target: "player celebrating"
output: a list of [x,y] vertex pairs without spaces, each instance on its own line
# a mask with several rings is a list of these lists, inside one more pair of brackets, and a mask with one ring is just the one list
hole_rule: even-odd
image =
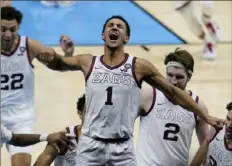
[[[21,12],[12,7],[2,7],[1,10],[1,123],[14,133],[31,133],[34,122],[35,116],[34,91],[34,75],[32,62],[35,57],[39,60],[37,56],[42,50],[47,49],[40,42],[30,39],[24,36],[20,36],[18,32],[23,16]],[[11,157],[12,165],[17,166],[26,166],[30,165],[31,161],[31,155],[30,157],[31,150],[31,146],[23,147],[16,147],[12,145],[7,144],[7,148],[9,152]]]
[[228,112],[223,130],[220,131],[213,128],[211,128],[210,132],[209,137],[206,138],[204,142],[200,147],[197,152],[196,155],[190,165],[191,166],[199,166],[206,163],[207,166],[232,166],[232,102],[231,102],[227,105],[226,110],[227,108]]
[[145,59],[133,57],[124,52],[124,45],[129,42],[130,34],[130,27],[126,20],[120,16],[114,16],[106,20],[103,27],[102,38],[104,41],[104,56],[93,56],[89,54],[81,54],[71,57],[65,57],[58,54],[52,49],[46,49],[39,55],[40,59],[51,69],[60,71],[81,70],[84,74],[86,81],[86,115],[81,137],[79,139],[77,155],[77,165],[111,165],[132,166],[136,164],[133,147],[133,133],[134,123],[138,113],[141,84],[143,80],[152,86],[157,88],[163,92],[176,103],[188,110],[195,112],[199,116],[203,118],[206,122],[216,127],[220,127],[220,125],[223,121],[207,115],[192,99],[187,93],[169,83],[151,63]]
[[[207,123],[193,113],[175,104],[162,92],[154,88],[155,89],[146,89],[142,90],[140,111],[141,115],[140,128],[136,152],[136,158],[139,166],[164,166],[168,165],[177,166],[185,166],[188,164],[189,154],[193,131],[196,129],[196,133],[200,144],[202,144],[209,131]],[[194,60],[191,54],[184,50],[177,49],[173,52],[168,54],[165,59],[164,62],[166,66],[166,76],[168,81],[175,86],[185,91],[199,106],[203,110],[208,113],[207,107],[205,105],[196,94],[191,91],[186,89],[187,84],[191,79],[194,69]]]

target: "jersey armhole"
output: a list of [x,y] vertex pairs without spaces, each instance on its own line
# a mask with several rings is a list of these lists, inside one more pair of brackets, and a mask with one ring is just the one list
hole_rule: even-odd
[[26,39],[26,44],[27,58],[29,63],[32,68],[34,68],[34,66],[31,61],[30,57],[30,53],[29,48],[28,38],[26,37],[25,41]]
[[139,81],[136,76],[135,69],[135,64],[137,57],[133,57],[132,63],[132,67],[131,71],[132,69],[132,74],[134,79],[136,82],[137,86],[141,89],[143,79],[142,79]]
[[[196,113],[195,112],[194,114],[195,120],[195,121],[197,125],[198,117]],[[195,101],[198,105],[199,99],[199,97],[197,95]]]
[[150,107],[147,111],[147,112],[141,114],[142,117],[143,115],[143,117],[148,115],[153,109],[156,101],[156,90],[157,89],[153,88],[153,96],[152,103]]
[[89,71],[88,72],[85,79],[86,81],[86,83],[88,79],[91,74],[95,63],[96,57],[97,56],[93,56],[92,60]]

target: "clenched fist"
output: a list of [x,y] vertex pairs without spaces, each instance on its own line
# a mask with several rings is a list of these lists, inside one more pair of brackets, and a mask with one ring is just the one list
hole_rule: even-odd
[[54,50],[51,48],[47,48],[42,51],[40,53],[37,57],[37,59],[41,62],[46,65],[50,64],[55,58],[55,54],[56,54]]

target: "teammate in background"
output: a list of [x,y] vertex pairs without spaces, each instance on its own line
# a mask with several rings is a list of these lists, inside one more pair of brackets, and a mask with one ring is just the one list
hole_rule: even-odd
[[[34,74],[32,62],[35,57],[39,60],[37,56],[41,51],[47,49],[41,43],[35,40],[29,39],[24,36],[20,36],[18,33],[19,27],[22,21],[23,17],[22,13],[13,7],[7,6],[9,7],[2,7],[1,10],[1,123],[8,129],[14,133],[24,133],[22,134],[32,133],[32,130],[35,118],[34,88]],[[8,144],[6,145],[11,157],[11,162],[13,166],[29,166],[31,162],[31,146],[23,147],[17,147]]]
[[202,6],[202,12],[201,17],[203,24],[207,30],[208,33],[205,32],[200,22],[197,18],[194,12],[194,1],[193,1],[187,0],[189,1],[172,1],[173,4],[177,12],[178,10],[182,16],[185,20],[189,27],[192,31],[199,39],[204,41],[204,48],[202,58],[210,60],[214,60],[216,57],[216,42],[220,40],[220,31],[218,26],[212,19],[212,15],[213,15],[212,11],[213,5],[213,1],[200,1],[200,2]]
[[65,54],[65,56],[73,56],[74,51],[75,49],[74,44],[70,37],[69,37],[65,35],[61,35],[60,38],[60,45],[62,49],[62,50]]
[[[1,145],[2,145],[6,143],[16,146],[27,146],[36,144],[43,141],[47,141],[49,143],[53,143],[62,144],[62,146],[68,147],[68,145],[70,141],[68,138],[76,138],[76,136],[72,134],[67,134],[64,132],[60,132],[48,134],[44,133],[45,134],[17,134],[13,133],[5,127],[6,126],[1,125],[0,135]],[[61,150],[57,147],[59,146],[54,146],[55,149],[59,151]]]
[[[168,97],[163,93],[157,89],[153,88],[154,89],[145,89],[141,91],[140,120],[140,127],[136,152],[136,157],[138,165],[145,166],[185,166],[188,164],[189,154],[193,131],[196,129],[196,133],[200,144],[202,144],[209,131],[209,125],[195,114],[177,105]],[[194,71],[194,60],[191,54],[185,50],[181,50],[178,48],[173,52],[169,53],[165,58],[164,63],[166,66],[166,76],[168,81],[173,85],[185,91],[198,105],[201,109],[208,113],[208,110],[203,101],[199,100],[199,97],[193,92],[187,89],[187,85],[191,78]]]
[[103,27],[102,34],[102,38],[104,41],[104,55],[100,56],[93,56],[89,54],[80,54],[76,56],[68,57],[61,56],[52,49],[45,49],[39,56],[42,61],[47,64],[48,68],[59,71],[68,71],[81,70],[84,74],[86,81],[86,114],[82,132],[77,147],[77,165],[83,166],[96,165],[112,165],[131,166],[136,165],[133,146],[133,133],[134,123],[138,113],[141,83],[145,81],[163,92],[176,103],[186,109],[195,113],[204,119],[205,121],[213,126],[221,128],[223,121],[219,119],[210,116],[198,106],[186,92],[170,84],[150,62],[144,59],[131,56],[124,52],[124,47],[130,38],[130,27],[127,21],[120,16],[113,16],[107,19]]
[[191,166],[199,166],[202,164],[206,164],[206,166],[232,166],[232,102],[231,102],[227,105],[226,109],[229,111],[225,120],[225,124],[223,130],[220,131],[213,128],[211,128],[209,136],[205,139],[204,143],[201,145],[196,154],[190,165]]
[[50,166],[53,161],[54,161],[54,166],[75,166],[76,162],[76,158],[77,150],[78,139],[81,134],[81,130],[84,122],[85,112],[85,95],[84,95],[78,99],[77,105],[77,109],[79,117],[81,120],[81,124],[79,125],[74,126],[70,126],[65,129],[65,133],[66,132],[70,133],[76,136],[76,139],[72,139],[70,140],[74,146],[70,147],[74,150],[70,150],[65,147],[62,144],[61,146],[57,145],[55,146],[59,146],[59,149],[63,149],[61,150],[63,151],[59,152],[54,148],[54,146],[48,143],[48,144],[45,149],[38,158],[34,165],[35,166]]

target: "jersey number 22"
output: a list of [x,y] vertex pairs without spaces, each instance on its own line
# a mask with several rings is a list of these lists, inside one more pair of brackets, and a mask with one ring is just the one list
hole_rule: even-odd
[[23,87],[22,80],[23,82],[24,75],[21,73],[16,73],[9,76],[9,75],[2,74],[1,77],[1,90],[13,90],[22,89]]

